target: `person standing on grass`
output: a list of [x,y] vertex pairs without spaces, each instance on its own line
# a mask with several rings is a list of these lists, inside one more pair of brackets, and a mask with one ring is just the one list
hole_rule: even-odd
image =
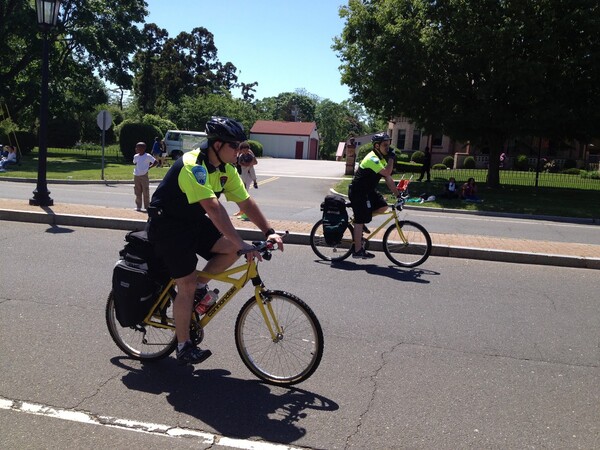
[[154,158],[158,161],[158,167],[162,166],[161,162],[162,155],[162,151],[160,143],[160,139],[159,137],[155,137],[151,153]]
[[431,153],[429,147],[425,147],[423,162],[419,179],[418,180],[419,182],[423,180],[423,179],[426,173],[427,176],[427,182],[430,182],[430,177],[431,177],[430,173],[431,163]]
[[142,211],[142,199],[144,209],[146,211],[150,202],[149,185],[149,178],[148,173],[149,169],[156,166],[158,162],[154,157],[146,153],[146,145],[143,141],[136,144],[136,153],[133,158],[134,168],[134,188],[136,208],[137,211]]

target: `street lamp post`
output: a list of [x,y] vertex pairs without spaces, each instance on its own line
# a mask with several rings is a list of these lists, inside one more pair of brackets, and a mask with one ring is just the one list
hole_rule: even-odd
[[36,0],[36,7],[38,24],[42,30],[43,40],[43,51],[40,110],[39,147],[38,170],[37,183],[36,188],[33,192],[33,196],[29,201],[29,205],[42,206],[53,206],[53,201],[49,195],[46,176],[47,166],[47,129],[48,107],[49,52],[48,33],[54,26],[56,26],[60,4],[60,0]]

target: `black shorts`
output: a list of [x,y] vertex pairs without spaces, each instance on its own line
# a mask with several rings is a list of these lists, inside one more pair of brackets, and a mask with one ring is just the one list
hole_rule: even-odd
[[153,244],[157,255],[162,259],[166,266],[171,278],[180,278],[186,276],[196,270],[198,261],[197,254],[208,260],[213,256],[211,249],[222,235],[207,216],[202,216],[201,221],[188,222],[166,217],[152,218],[148,225],[148,237]]
[[355,223],[362,224],[371,223],[373,211],[388,205],[383,196],[377,191],[363,192],[350,189],[349,190],[349,199],[352,205]]

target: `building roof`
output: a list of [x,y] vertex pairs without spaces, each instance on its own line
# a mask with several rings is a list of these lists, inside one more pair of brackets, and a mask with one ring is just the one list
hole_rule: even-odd
[[310,136],[312,132],[316,129],[316,122],[297,122],[275,121],[257,120],[251,129],[249,133],[260,134],[289,135]]

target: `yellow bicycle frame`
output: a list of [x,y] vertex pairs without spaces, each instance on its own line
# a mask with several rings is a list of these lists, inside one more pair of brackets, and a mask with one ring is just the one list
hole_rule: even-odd
[[[274,343],[280,339],[282,332],[270,302],[264,301],[264,294],[265,288],[258,273],[257,262],[251,257],[247,262],[217,274],[212,274],[198,270],[196,275],[226,283],[233,285],[230,289],[218,299],[214,305],[207,312],[198,323],[193,316],[192,319],[200,328],[204,328],[231,299],[247,284],[249,280],[253,280],[255,287],[255,291],[254,296]],[[156,327],[171,329],[175,328],[174,323],[172,319],[165,321],[156,313],[166,306],[175,287],[175,283],[172,278],[164,288],[158,298],[153,307],[144,320],[144,323]],[[235,277],[236,274],[242,274],[238,277]]]
[[[364,237],[364,241],[369,241],[388,225],[391,220],[395,220],[395,224],[400,238],[404,244],[408,244],[408,241],[403,232],[401,227],[399,226],[398,213],[397,209],[391,204],[391,209],[378,215],[389,215],[389,217],[373,231],[371,233]],[[354,218],[352,218],[351,223],[354,223]]]

